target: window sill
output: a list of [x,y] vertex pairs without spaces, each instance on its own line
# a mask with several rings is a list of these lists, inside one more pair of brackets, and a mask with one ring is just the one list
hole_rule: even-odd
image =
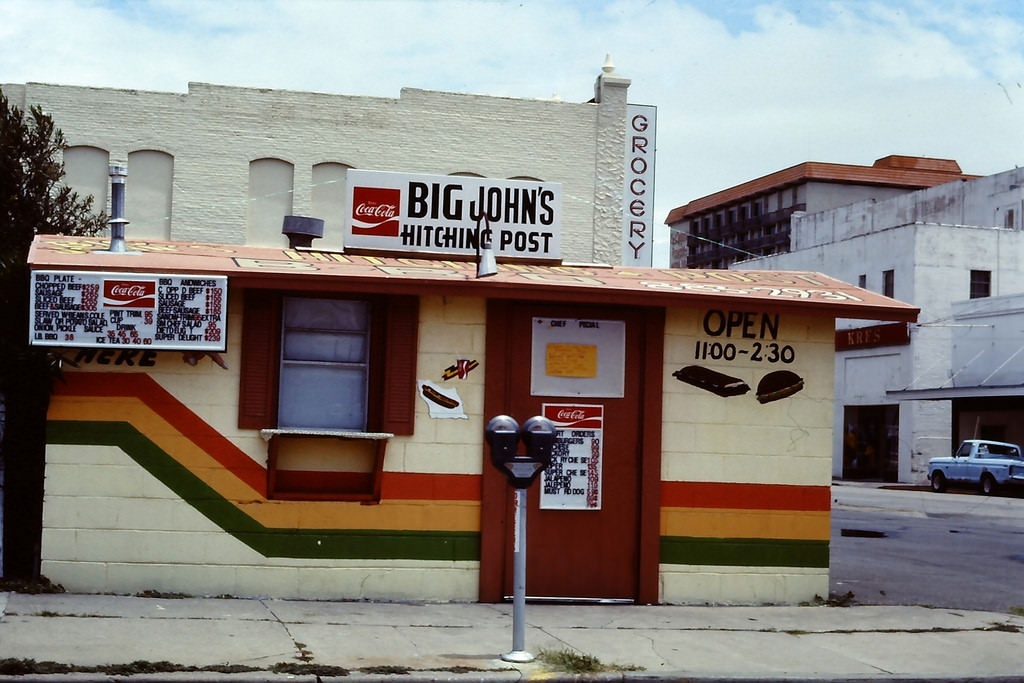
[[394,437],[394,433],[380,432],[362,432],[342,430],[327,430],[288,428],[276,428],[272,429],[261,429],[260,434],[263,439],[268,442],[276,436],[294,436],[327,437],[346,439],[379,440],[387,440]]
[[[383,432],[358,432],[338,430],[287,429],[263,429],[259,432],[268,444],[268,497],[272,499],[356,501],[366,504],[374,504],[380,501],[380,482],[387,445],[394,434]],[[337,462],[337,467],[304,467],[300,464],[297,469],[284,463],[311,451],[320,453],[332,462]],[[336,446],[327,445],[331,439],[337,439]],[[307,439],[312,439],[323,445],[316,446]],[[353,456],[360,462],[353,468]],[[292,445],[284,452],[285,442]]]

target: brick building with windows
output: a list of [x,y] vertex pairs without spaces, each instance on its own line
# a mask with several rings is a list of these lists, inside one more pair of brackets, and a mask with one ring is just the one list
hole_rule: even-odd
[[970,179],[953,160],[892,155],[877,160],[870,166],[814,162],[806,162],[697,199],[671,211],[665,221],[671,229],[671,267],[706,268],[727,268],[733,263],[755,257],[784,253],[790,250],[791,217],[795,214],[813,213],[864,200],[880,201],[909,192],[957,180]]

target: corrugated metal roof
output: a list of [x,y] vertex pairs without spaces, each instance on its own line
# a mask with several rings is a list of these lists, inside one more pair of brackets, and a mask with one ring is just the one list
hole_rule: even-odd
[[896,155],[891,155],[878,160],[871,166],[814,162],[805,162],[764,176],[692,201],[671,211],[665,222],[671,225],[713,208],[811,181],[851,184],[873,185],[884,187],[901,187],[909,190],[922,189],[957,180],[970,180],[980,176],[963,174],[957,162],[953,160]]
[[495,276],[479,279],[473,262],[434,259],[384,257],[265,247],[128,240],[127,248],[140,254],[94,253],[107,247],[109,239],[53,236],[36,236],[28,258],[33,270],[96,271],[115,273],[227,275],[229,290],[233,287],[467,296],[642,306],[717,308],[736,306],[834,317],[915,322],[920,309],[818,273],[783,271],[751,271],[536,265],[501,263]]

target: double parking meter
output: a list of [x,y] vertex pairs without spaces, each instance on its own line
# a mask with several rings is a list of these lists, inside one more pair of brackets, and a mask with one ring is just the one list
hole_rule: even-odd
[[[517,489],[527,489],[540,472],[550,464],[557,431],[553,422],[541,416],[531,417],[520,427],[514,418],[506,415],[500,415],[491,419],[485,428],[485,437],[490,447],[492,464],[508,478],[510,484]],[[526,448],[526,455],[518,455],[518,443],[521,438]]]

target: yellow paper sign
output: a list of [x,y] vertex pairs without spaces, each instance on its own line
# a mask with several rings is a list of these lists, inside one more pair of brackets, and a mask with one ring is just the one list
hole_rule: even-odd
[[560,377],[593,378],[597,376],[597,345],[588,345],[549,343],[546,347],[545,371],[548,376]]

